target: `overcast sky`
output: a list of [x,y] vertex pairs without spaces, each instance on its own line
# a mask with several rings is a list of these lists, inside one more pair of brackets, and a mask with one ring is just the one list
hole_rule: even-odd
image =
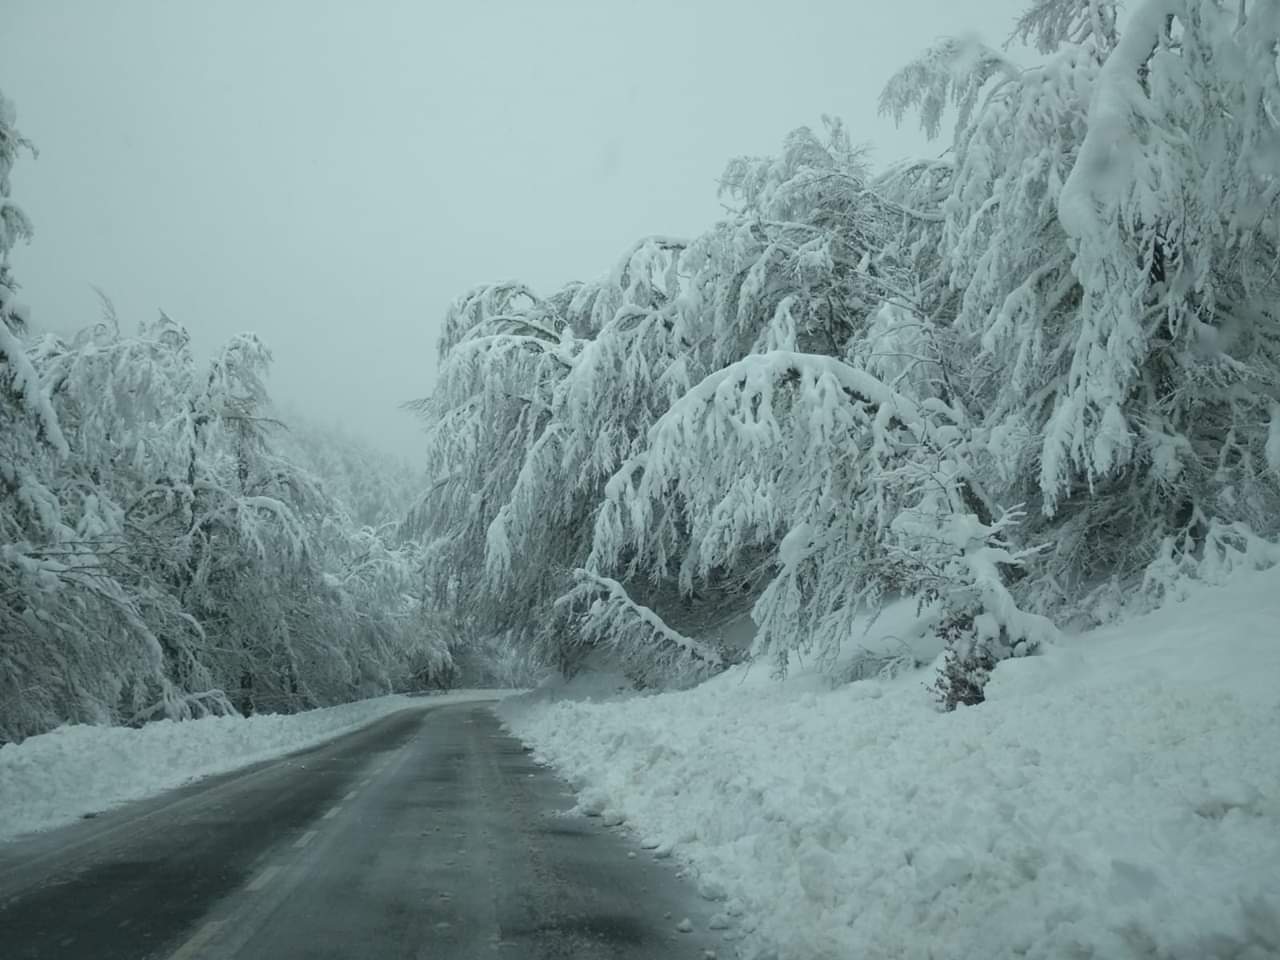
[[17,105],[20,130],[39,147],[39,159],[21,158],[13,176],[14,196],[36,223],[36,240],[13,257],[36,326],[68,332],[98,319],[95,285],[108,292],[128,326],[161,308],[188,327],[203,353],[239,330],[257,331],[275,350],[274,395],[322,422],[337,421],[416,460],[418,427],[396,404],[431,391],[439,320],[450,298],[477,282],[519,277],[543,291],[606,271],[629,242],[648,233],[693,235],[717,219],[716,178],[731,155],[774,153],[787,131],[831,113],[846,119],[854,139],[874,144],[876,164],[939,147],[875,114],[878,91],[892,72],[939,36],[974,31],[991,43],[1002,43],[1025,0],[648,0],[642,3],[605,0],[347,0],[4,0],[0,8],[0,90]]

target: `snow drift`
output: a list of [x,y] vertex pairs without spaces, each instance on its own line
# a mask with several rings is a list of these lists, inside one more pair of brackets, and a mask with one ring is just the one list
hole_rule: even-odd
[[508,724],[581,788],[581,809],[623,820],[660,854],[672,850],[695,873],[706,896],[723,900],[730,936],[742,938],[749,956],[787,958],[1058,958],[1062,957],[1257,958],[1280,956],[1280,678],[1280,569],[1241,576],[1144,617],[1063,640],[1040,655],[999,664],[982,705],[940,715],[925,687],[935,675],[922,671],[836,687],[811,674],[772,684],[762,672],[738,668],[690,691],[593,703],[521,698],[502,705]]

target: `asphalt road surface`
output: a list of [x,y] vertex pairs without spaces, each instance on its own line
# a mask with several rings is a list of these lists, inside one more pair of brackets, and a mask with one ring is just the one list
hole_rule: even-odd
[[[232,957],[247,960],[426,958],[433,960],[613,958],[669,960],[732,956],[725,942],[707,927],[715,906],[699,899],[670,861],[657,861],[616,830],[567,812],[573,801],[566,784],[532,760],[520,742],[506,735],[486,705],[467,704],[406,710],[324,746],[215,778],[57,830],[0,845],[0,956],[5,960],[191,960]],[[676,928],[687,916],[692,932]]]

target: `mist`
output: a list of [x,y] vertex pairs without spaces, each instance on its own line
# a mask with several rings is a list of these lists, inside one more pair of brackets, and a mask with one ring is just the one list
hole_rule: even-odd
[[14,193],[36,225],[35,242],[14,252],[14,270],[37,330],[73,331],[100,317],[100,288],[129,328],[161,309],[186,326],[203,354],[239,331],[257,331],[275,353],[272,393],[283,406],[413,458],[419,455],[418,425],[398,404],[432,391],[439,319],[451,299],[477,283],[516,277],[543,291],[605,272],[629,243],[646,234],[692,235],[718,218],[717,177],[731,155],[772,153],[790,129],[836,114],[879,163],[942,148],[877,114],[877,95],[888,75],[938,36],[978,29],[990,43],[1005,39],[1019,3],[911,0],[890,4],[792,3],[785,18],[753,3],[422,3],[218,2],[10,0],[0,34],[1,80],[39,157],[14,168]]

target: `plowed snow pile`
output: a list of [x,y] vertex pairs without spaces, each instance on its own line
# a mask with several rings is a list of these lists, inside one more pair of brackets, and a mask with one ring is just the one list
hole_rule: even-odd
[[502,696],[506,691],[459,691],[423,698],[388,696],[290,715],[261,715],[250,717],[212,717],[181,722],[163,721],[136,728],[71,725],[0,748],[0,841],[25,832],[49,828],[133,800],[149,796],[199,778],[225,772],[322,743],[403,709]]
[[1259,960],[1280,956],[1280,570],[1243,575],[1225,587],[1205,588],[1151,615],[1067,639],[1039,656],[1004,663],[994,672],[985,705],[939,714],[926,688],[933,670],[830,688],[812,675],[771,683],[761,668],[734,671],[691,691],[600,702],[514,700],[502,707],[510,725],[579,787],[582,809],[622,818],[650,846],[669,847],[699,879],[704,896],[724,900],[724,918],[747,955],[792,960],[903,958],[1150,958]]

